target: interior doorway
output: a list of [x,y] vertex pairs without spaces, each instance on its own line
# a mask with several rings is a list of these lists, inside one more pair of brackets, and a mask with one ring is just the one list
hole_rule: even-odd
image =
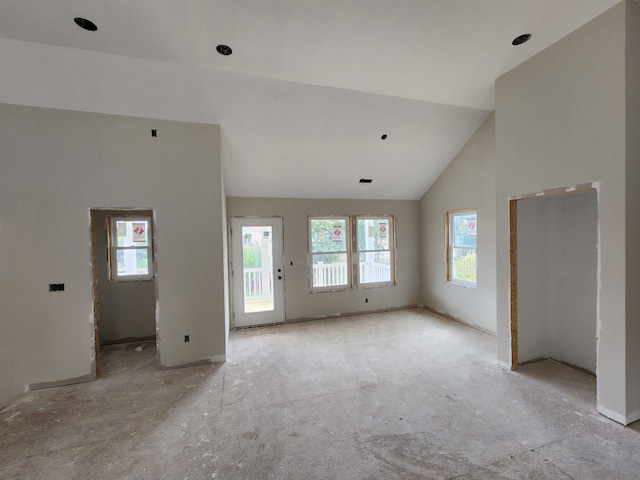
[[511,201],[511,309],[512,369],[523,363],[550,358],[595,374],[597,369],[598,268],[598,212],[597,191],[589,186],[585,190],[559,194],[526,197]]
[[234,327],[241,327],[280,323],[284,322],[284,276],[283,253],[283,222],[281,217],[248,218],[242,217],[231,217],[231,237],[233,289],[233,307]]
[[95,369],[96,378],[100,373],[100,351],[104,346],[118,344],[130,344],[131,349],[137,348],[138,353],[148,345],[155,346],[156,332],[157,264],[156,259],[154,213],[151,209],[120,209],[96,208],[90,210],[92,239],[92,260]]

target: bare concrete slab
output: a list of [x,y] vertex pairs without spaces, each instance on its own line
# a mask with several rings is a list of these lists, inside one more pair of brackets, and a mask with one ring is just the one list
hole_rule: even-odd
[[513,373],[495,365],[495,337],[420,309],[414,309],[237,331],[231,333],[229,360],[225,363],[170,370],[156,369],[154,342],[124,344],[107,346],[102,351],[103,375],[95,382],[29,392],[0,413],[0,479],[7,479],[399,479],[625,479],[638,478],[639,427],[623,428],[596,413],[595,377],[551,360],[525,365]]

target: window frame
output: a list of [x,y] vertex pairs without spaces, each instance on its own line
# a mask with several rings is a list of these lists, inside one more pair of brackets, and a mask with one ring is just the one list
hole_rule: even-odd
[[[309,215],[307,223],[308,246],[309,287],[311,292],[329,292],[353,289],[352,255],[351,234],[351,217],[348,215]],[[347,280],[346,284],[323,286],[314,286],[314,257],[320,255],[326,255],[329,254],[346,254],[346,276]],[[345,231],[343,234],[345,250],[313,252],[313,235],[312,222],[315,220],[326,220],[331,222],[340,221],[344,221]]]
[[[365,215],[355,215],[353,218],[353,223],[352,227],[355,233],[353,246],[354,268],[356,272],[356,284],[358,288],[371,288],[396,285],[397,281],[396,276],[396,223],[394,215],[367,214]],[[367,219],[380,220],[388,220],[387,235],[389,246],[385,249],[360,249],[358,234],[358,221]],[[360,261],[360,253],[379,253],[381,252],[389,252],[390,279],[388,281],[372,282],[363,282]]]
[[[109,282],[124,282],[147,281],[153,280],[155,276],[154,259],[154,248],[153,250],[154,236],[153,217],[144,215],[111,215],[107,217],[107,242],[109,273]],[[117,246],[117,227],[116,225],[118,221],[135,222],[146,222],[148,226],[147,231],[147,237],[148,241],[146,246]],[[117,260],[117,255],[119,251],[125,251],[128,250],[147,250],[147,261],[148,274],[127,275],[118,273]]]
[[[446,282],[471,288],[476,288],[478,284],[478,232],[477,228],[478,212],[476,208],[468,208],[457,210],[447,211],[445,217],[446,273]],[[464,215],[475,215],[476,221],[476,246],[454,245],[453,225],[455,218]],[[453,259],[453,255],[456,249],[474,250],[476,256],[475,273],[475,282],[470,281],[454,277],[453,272],[454,263]]]

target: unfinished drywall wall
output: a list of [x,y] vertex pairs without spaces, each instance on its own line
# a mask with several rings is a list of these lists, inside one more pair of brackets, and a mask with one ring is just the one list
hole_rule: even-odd
[[[107,225],[108,217],[121,215],[131,214],[131,211],[95,210],[94,215],[94,220],[96,235],[96,269],[98,284],[99,310],[99,338],[100,344],[112,342],[124,339],[131,339],[155,336],[156,332],[156,321],[155,317],[156,297],[155,293],[156,287],[154,279],[142,281],[128,281],[112,282],[109,278],[108,243],[108,230]],[[137,211],[135,215],[146,216],[152,221],[152,211]]]
[[[174,122],[0,104],[0,156],[4,165],[0,181],[0,285],[0,405],[5,405],[32,384],[92,376],[93,334],[93,315],[89,213],[91,208],[137,206],[155,210],[158,263],[158,340],[161,365],[179,365],[210,358],[223,359],[225,354],[223,223],[219,126]],[[65,283],[65,291],[52,293],[48,291],[48,283]],[[190,334],[190,343],[184,343],[184,334]],[[151,137],[151,129],[157,129],[157,138]]]
[[640,341],[640,338],[628,338],[626,302],[626,219],[627,180],[625,174],[626,160],[625,139],[627,126],[625,117],[626,19],[627,8],[635,8],[631,2],[622,2],[550,47],[496,80],[496,143],[497,153],[496,176],[497,206],[497,306],[498,360],[505,365],[510,365],[509,278],[509,198],[557,187],[599,182],[599,258],[600,262],[598,352],[598,410],[621,423],[629,423],[633,412],[627,399],[627,390],[640,379],[628,377],[626,343]]
[[[425,193],[420,202],[421,240],[422,261],[421,270],[423,282],[421,296],[423,305],[490,332],[496,332],[496,315],[495,224],[495,117],[492,112],[430,189]],[[445,225],[445,211],[471,208],[478,209],[477,287],[471,288],[446,282]]]
[[[227,197],[227,212],[229,216],[282,216],[284,228],[285,286],[285,320],[305,319],[415,305],[419,303],[420,294],[419,239],[419,201],[351,200],[323,200]],[[374,288],[365,288],[332,292],[311,293],[309,285],[308,248],[308,215],[353,215],[358,214],[395,214],[397,247],[396,251],[397,285]]]
[[626,288],[627,338],[626,346],[627,358],[627,410],[631,413],[627,416],[631,420],[640,419],[640,380],[637,375],[640,370],[640,351],[638,347],[640,336],[640,278],[640,4],[631,2],[627,6],[626,29],[626,174],[625,190],[626,194],[626,251],[627,257]]
[[517,220],[518,312],[518,359],[520,363],[535,359],[550,357],[596,373],[597,254],[597,192],[590,191],[582,193],[518,200]]
[[517,264],[520,269],[517,276],[518,308],[518,362],[521,363],[550,356],[549,327],[549,306],[547,300],[549,273],[549,260],[547,255],[548,243],[548,213],[545,200],[540,200],[539,204],[535,198],[530,200],[519,200],[517,206]]

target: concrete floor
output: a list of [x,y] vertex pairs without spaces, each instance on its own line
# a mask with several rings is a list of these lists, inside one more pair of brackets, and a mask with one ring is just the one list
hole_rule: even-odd
[[527,365],[513,373],[495,366],[494,337],[418,309],[231,332],[230,358],[226,364],[169,370],[155,369],[155,348],[151,342],[143,352],[135,352],[136,343],[106,347],[102,355],[103,376],[97,382],[30,392],[0,413],[0,479],[427,479],[436,478],[481,479],[640,479],[640,427],[625,428],[599,415],[595,409],[595,378],[550,360]]

